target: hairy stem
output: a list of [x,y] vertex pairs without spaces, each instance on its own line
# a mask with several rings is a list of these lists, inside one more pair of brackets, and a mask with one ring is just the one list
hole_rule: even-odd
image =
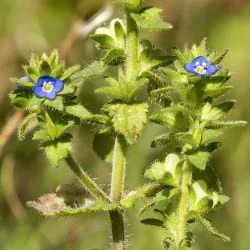
[[[125,155],[126,151],[125,144],[119,136],[117,136],[115,140],[114,151],[113,156],[112,173],[111,186],[110,199],[114,202],[119,202],[122,196],[123,191],[124,187],[125,172],[126,160]],[[115,211],[110,212],[110,217],[112,229],[112,238],[113,240],[111,248],[113,250],[120,250],[124,249],[124,224],[123,215],[122,211],[117,210]]]
[[129,12],[127,12],[127,52],[126,71],[127,79],[130,80],[135,80],[138,75],[138,43],[139,45],[138,38],[138,30],[137,26],[135,22],[131,17]]
[[85,172],[75,161],[70,154],[69,154],[66,159],[65,159],[70,168],[74,173],[76,176],[84,186],[91,194],[97,198],[105,201],[110,202],[110,200],[108,196],[105,193]]
[[179,246],[185,246],[187,245],[186,238],[186,234],[187,230],[186,229],[187,221],[187,217],[189,201],[189,195],[188,186],[191,182],[191,172],[190,168],[186,162],[184,162],[183,167],[183,172],[181,182],[181,192],[177,211],[176,230],[176,237],[175,241],[178,247]]

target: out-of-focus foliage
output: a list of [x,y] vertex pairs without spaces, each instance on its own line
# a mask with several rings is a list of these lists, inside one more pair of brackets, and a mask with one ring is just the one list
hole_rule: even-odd
[[[60,170],[48,167],[48,163],[39,150],[37,145],[29,138],[19,143],[15,135],[6,148],[1,157],[0,214],[0,250],[14,250],[21,249],[32,250],[107,249],[106,238],[110,234],[108,218],[99,214],[81,217],[52,220],[41,219],[30,209],[25,206],[26,201],[34,199],[42,194],[54,191],[60,182],[71,183],[73,177],[65,166],[61,166]],[[249,72],[250,58],[248,54],[250,37],[250,5],[247,0],[208,0],[204,1],[192,0],[171,0],[167,1],[155,0],[150,3],[165,10],[161,14],[175,27],[170,32],[145,33],[158,46],[168,50],[174,46],[183,47],[185,42],[192,43],[207,37],[211,48],[221,51],[228,48],[229,53],[224,63],[234,72],[229,84],[235,86],[234,90],[230,93],[238,102],[231,115],[233,119],[250,121],[250,93]],[[1,129],[14,111],[10,104],[7,93],[15,87],[8,79],[10,75],[22,76],[20,66],[29,58],[31,51],[46,52],[60,47],[70,31],[74,21],[80,18],[88,19],[106,3],[100,0],[63,0],[59,1],[39,0],[35,1],[27,0],[1,0],[0,19],[0,122]],[[219,178],[223,179],[224,192],[230,196],[231,200],[225,208],[212,214],[214,225],[219,225],[220,230],[231,236],[232,242],[228,244],[213,240],[198,228],[194,229],[198,239],[195,250],[244,250],[249,248],[250,220],[249,210],[250,206],[249,192],[250,188],[249,152],[250,148],[250,131],[248,127],[230,129],[223,137],[224,145],[223,150],[217,152],[214,160],[218,168]],[[151,149],[149,142],[163,131],[158,125],[148,124],[138,142],[129,153],[127,178],[129,187],[144,184],[143,173],[148,165],[161,153],[159,149]],[[81,126],[74,131],[75,137],[73,144],[75,156],[88,167],[88,171],[108,183],[110,169],[104,165],[92,149],[93,136],[89,131],[89,126]],[[130,235],[128,240],[132,241],[130,249],[158,250],[161,246],[155,244],[165,237],[156,229],[142,225],[132,210],[127,214]],[[95,50],[93,41],[83,39],[79,39],[70,52],[66,59],[68,64],[81,64],[85,66],[95,58]],[[84,86],[80,94],[81,101],[91,112],[96,112],[105,100],[99,95],[95,95],[94,91],[99,87],[103,87],[105,83],[89,80]],[[17,203],[10,189],[14,186],[21,204]],[[14,174],[11,176],[11,162],[14,163]],[[120,11],[116,9],[115,16],[119,15]],[[12,205],[12,211],[7,203]],[[9,197],[8,203],[5,196]]]

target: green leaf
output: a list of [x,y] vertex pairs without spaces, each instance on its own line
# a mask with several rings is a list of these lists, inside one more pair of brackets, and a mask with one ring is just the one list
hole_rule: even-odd
[[210,129],[206,129],[202,132],[202,136],[201,143],[202,145],[206,145],[212,142],[217,138],[222,135],[222,131],[218,130]]
[[54,100],[45,99],[44,104],[45,105],[58,110],[61,111],[62,111],[64,107],[63,106],[63,98],[61,96],[57,96]]
[[49,145],[47,145],[44,147],[44,151],[49,162],[54,166],[58,166],[60,161],[67,157],[68,153],[71,151],[72,147],[71,142],[67,141],[65,142],[61,141],[63,142],[53,142]]
[[172,102],[170,97],[168,95],[169,93],[174,92],[174,91],[173,87],[163,87],[165,88],[161,88],[151,91],[150,96],[151,100],[159,104],[163,107],[166,107],[170,106],[171,102]]
[[144,198],[146,198],[154,196],[163,188],[161,185],[157,184],[153,184],[149,183],[151,184],[147,184],[142,187],[136,189],[132,191],[131,191],[122,198],[120,202],[121,206],[126,208],[130,208],[134,206],[136,202]]
[[165,133],[161,135],[156,137],[156,139],[155,137],[151,144],[151,147],[154,148],[165,145],[170,142],[173,138],[172,139],[173,133]]
[[201,112],[201,119],[204,120],[208,121],[217,120],[221,118],[234,107],[235,103],[235,101],[228,101],[230,102],[225,102],[213,107],[210,103],[207,103],[202,107]]
[[172,82],[183,83],[188,83],[188,79],[187,75],[182,74],[172,69],[167,68],[163,68],[162,71]]
[[95,93],[100,93],[105,94],[110,97],[116,100],[121,100],[125,102],[131,101],[136,93],[144,86],[147,84],[147,79],[143,78],[138,80],[130,81],[128,82],[122,72],[119,75],[119,80],[117,80],[111,77],[107,78],[106,79],[110,86],[98,88]]
[[164,227],[164,222],[158,219],[152,218],[149,218],[141,220],[141,223],[152,226],[163,227]]
[[148,79],[149,80],[148,87],[148,92],[152,92],[150,91],[154,90],[158,88],[161,88],[167,85],[167,83],[159,73],[160,72],[147,71],[146,72],[142,72],[144,73],[140,76],[143,77],[144,77]]
[[105,105],[104,110],[108,113],[111,118],[114,129],[116,132],[123,135],[128,143],[132,144],[136,142],[147,120],[148,104],[144,103],[137,103],[135,104],[113,104]]
[[227,128],[231,128],[241,126],[245,126],[249,123],[246,121],[214,121],[216,122],[212,121],[214,122],[209,122],[206,126],[207,128],[216,129]]
[[156,68],[161,66],[165,66],[170,64],[174,61],[176,57],[174,56],[165,55],[165,52],[161,50],[157,49],[153,49],[153,47],[149,41],[145,40],[140,43],[142,52],[140,53],[139,64],[140,70],[140,74],[142,74],[144,72],[148,71],[153,68]]
[[234,87],[230,86],[221,86],[221,84],[217,84],[211,83],[210,84],[206,84],[206,85],[203,91],[204,91],[204,96],[213,97],[215,98],[220,96],[224,94],[228,91],[232,89]]
[[106,71],[108,67],[107,66],[103,61],[95,61],[88,66],[82,70],[74,74],[71,78],[73,80],[78,78],[82,78],[80,79],[85,80],[98,77]]
[[59,78],[63,81],[68,78],[74,73],[80,69],[80,65],[76,65],[74,66],[73,66],[64,71],[61,77]]
[[10,99],[12,104],[17,107],[20,108],[21,108],[25,109],[28,105],[29,101],[28,97],[25,92],[18,90],[20,89],[16,89],[10,93],[9,96]]
[[126,7],[126,8],[134,10],[136,10],[144,0],[113,0],[114,2],[118,4],[125,5]]
[[141,215],[148,209],[154,206],[163,201],[164,202],[165,200],[165,202],[172,199],[173,198],[179,193],[180,189],[175,187],[173,187],[167,186],[169,187],[164,187],[166,188],[156,194],[154,198],[153,196],[146,205],[140,209],[139,214],[140,215]]
[[80,104],[75,104],[77,105],[67,106],[65,107],[65,111],[70,115],[74,116],[81,119],[82,120],[86,120],[90,118],[91,118],[92,114],[85,108]]
[[115,139],[111,134],[105,133],[103,134],[99,134],[95,135],[93,143],[93,148],[99,157],[109,163],[112,163],[113,157],[113,151]]
[[190,155],[188,155],[188,157],[189,161],[197,168],[203,170],[205,169],[210,156],[210,154],[208,152],[198,151]]
[[18,138],[21,142],[25,137],[25,136],[27,128],[33,120],[34,119],[38,116],[37,115],[36,113],[31,113],[33,114],[30,114],[24,118],[21,124],[18,129]]
[[138,13],[139,14],[133,13],[131,15],[133,19],[134,19],[136,23],[140,28],[147,29],[171,29],[172,27],[172,25],[162,20],[161,14],[162,10],[158,8],[152,7],[148,7],[143,9]]
[[166,108],[162,112],[162,114],[157,114],[150,117],[149,120],[157,124],[162,125],[168,126],[170,125],[180,129],[184,129],[187,125],[187,121],[185,116],[184,116],[183,112]]
[[209,232],[216,237],[217,237],[223,240],[224,241],[229,242],[231,241],[229,237],[223,234],[218,232],[211,224],[210,221],[199,215],[198,214],[198,219],[199,221],[207,230]]
[[214,58],[212,58],[210,63],[213,65],[216,65],[220,63],[224,58],[227,54],[228,52],[228,50],[225,50],[224,52],[218,55],[215,55]]
[[118,18],[112,20],[110,26],[113,27],[113,31],[116,38],[116,42],[118,46],[118,47],[123,48],[124,48],[125,43],[126,39],[126,34],[124,25],[122,20]]
[[102,201],[91,200],[91,199],[85,197],[83,205],[77,206],[73,205],[75,206],[72,207],[67,204],[67,200],[64,200],[64,197],[57,196],[59,195],[57,194],[53,193],[51,194],[47,194],[40,197],[39,197],[38,201],[31,201],[27,202],[27,206],[33,208],[43,215],[47,217],[55,217],[64,216],[81,215],[84,213],[89,213],[101,211],[112,211],[118,209],[119,209],[118,205],[109,203]]
[[171,153],[172,154],[168,154],[166,158],[164,163],[160,162],[156,162],[152,164],[152,166],[148,169],[146,171],[144,175],[148,178],[151,179],[158,181],[158,182],[163,184],[168,185],[178,186],[179,184],[180,167],[182,162],[177,154]]
[[99,43],[100,46],[104,48],[110,49],[115,48],[115,41],[112,36],[111,36],[107,34],[95,33],[90,36],[91,38],[92,39],[98,43]]
[[118,65],[124,61],[125,60],[125,56],[124,51],[123,49],[116,48],[114,49],[109,50],[105,56],[104,56],[103,60],[106,64],[111,65],[117,66]]

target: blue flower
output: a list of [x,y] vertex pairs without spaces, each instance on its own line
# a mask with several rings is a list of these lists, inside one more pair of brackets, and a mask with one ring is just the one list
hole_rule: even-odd
[[41,76],[37,81],[32,90],[36,97],[37,96],[39,98],[44,98],[44,97],[48,99],[53,100],[56,98],[57,93],[61,91],[62,90],[64,85],[62,81],[56,78],[54,78],[50,76],[44,75],[46,76]]
[[204,57],[203,56],[199,56],[195,58],[190,63],[186,63],[184,66],[185,70],[189,72],[202,77],[207,76],[209,76],[215,74],[217,71],[217,67],[213,65],[210,64],[208,60]]
[[[25,75],[25,76],[22,77],[18,80],[22,80],[24,82],[29,82],[30,80],[30,78],[29,77]],[[16,83],[17,88],[23,88],[23,85],[19,83]]]

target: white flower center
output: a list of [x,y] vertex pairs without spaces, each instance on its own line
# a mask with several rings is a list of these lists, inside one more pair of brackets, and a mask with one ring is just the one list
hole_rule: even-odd
[[195,67],[195,71],[200,74],[205,74],[207,70],[206,67],[206,63],[202,63],[202,65],[198,65]]
[[44,92],[51,92],[53,90],[53,86],[51,81],[46,82],[46,80],[43,84],[42,89]]

